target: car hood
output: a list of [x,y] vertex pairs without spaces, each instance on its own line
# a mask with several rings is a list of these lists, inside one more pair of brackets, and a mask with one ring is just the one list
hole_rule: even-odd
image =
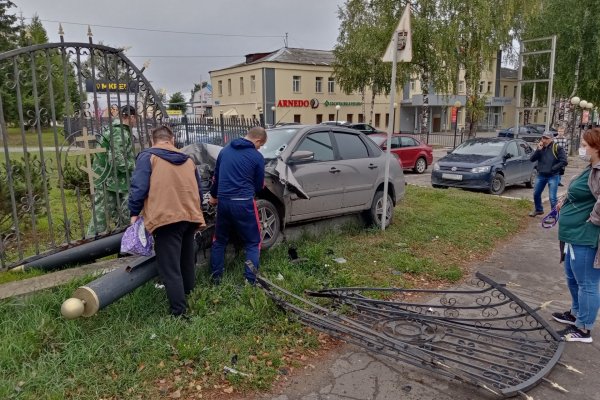
[[449,154],[438,161],[438,165],[465,166],[470,166],[491,165],[495,163],[500,160],[500,156],[492,156],[469,154]]
[[[215,167],[217,158],[223,146],[201,143],[195,143],[184,147],[180,150],[191,157],[201,173],[205,173],[207,168],[212,173]],[[294,176],[289,166],[279,158],[265,163],[265,173],[278,178],[281,183],[289,188],[293,191],[300,197],[305,199],[309,199],[309,197],[300,184]]]

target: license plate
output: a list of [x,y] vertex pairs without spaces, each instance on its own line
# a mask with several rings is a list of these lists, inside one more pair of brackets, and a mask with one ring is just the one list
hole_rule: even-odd
[[442,176],[443,179],[454,180],[459,181],[463,179],[463,176],[459,174],[451,174],[443,173]]

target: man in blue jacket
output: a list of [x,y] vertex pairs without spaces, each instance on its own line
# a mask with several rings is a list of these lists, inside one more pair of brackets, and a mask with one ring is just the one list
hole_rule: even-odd
[[548,131],[544,132],[535,152],[531,155],[530,160],[533,162],[537,161],[537,168],[538,174],[536,178],[533,197],[534,199],[535,209],[528,215],[532,217],[544,214],[541,195],[547,184],[549,188],[549,192],[550,204],[552,209],[556,206],[558,185],[560,181],[560,174],[568,164],[567,155],[562,147],[553,142],[553,135]]
[[[250,261],[258,270],[259,262],[261,238],[259,218],[254,197],[264,186],[264,159],[258,149],[266,143],[267,139],[266,131],[261,127],[254,127],[249,130],[244,138],[235,139],[220,152],[216,162],[214,180],[210,190],[210,204],[217,205],[217,217],[211,255],[212,280],[218,285],[221,281],[224,269],[224,261],[225,249],[229,240],[229,232],[234,229],[242,240],[245,250],[246,260]],[[251,284],[255,283],[255,275],[246,265],[244,275],[245,279]]]

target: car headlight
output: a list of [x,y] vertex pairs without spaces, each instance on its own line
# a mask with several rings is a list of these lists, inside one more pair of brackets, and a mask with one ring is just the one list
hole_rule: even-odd
[[480,167],[475,167],[471,169],[471,172],[474,173],[484,173],[489,172],[491,167],[489,166],[482,166]]
[[436,163],[438,162],[434,163],[433,168],[434,171],[436,171],[440,170],[440,167],[438,163]]

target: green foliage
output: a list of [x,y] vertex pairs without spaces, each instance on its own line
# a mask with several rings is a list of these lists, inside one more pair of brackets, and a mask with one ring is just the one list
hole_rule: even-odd
[[169,102],[168,109],[173,110],[181,110],[182,114],[185,114],[187,107],[184,96],[181,92],[176,92],[170,97]]
[[80,169],[76,164],[71,162],[67,159],[64,163],[63,172],[63,176],[64,188],[69,189],[76,190],[74,189],[79,188],[82,194],[89,194],[90,192],[89,178],[87,173]]
[[[11,160],[12,184],[16,206],[16,212],[19,220],[30,213],[30,208],[22,206],[30,201],[26,199],[33,199],[33,205],[36,215],[38,216],[45,212],[44,197],[44,180],[41,170],[40,163],[36,155],[26,154],[19,160]],[[2,166],[5,168],[0,169],[0,203],[0,227],[9,228],[6,224],[12,220],[13,212],[12,202],[10,190],[8,183],[8,175],[6,166]],[[28,172],[31,185],[31,193],[29,193],[27,176]],[[50,180],[46,175],[46,187],[50,190]]]
[[18,29],[16,25],[17,18],[15,14],[11,13],[11,8],[15,7],[14,3],[9,0],[0,0],[0,53],[14,48],[16,44]]
[[[556,97],[571,97],[575,95],[592,102],[600,105],[600,65],[597,61],[600,57],[600,21],[598,17],[600,13],[600,2],[595,1],[585,2],[579,2],[572,0],[541,0],[542,6],[537,14],[532,15],[527,24],[523,34],[525,39],[532,39],[557,35],[557,41],[554,82],[553,90]],[[525,65],[525,72],[527,79],[548,78],[548,60],[544,60],[536,63],[541,67]],[[549,50],[549,42],[528,44],[528,50],[536,50],[542,46]],[[536,62],[529,56],[526,60],[531,65]]]

